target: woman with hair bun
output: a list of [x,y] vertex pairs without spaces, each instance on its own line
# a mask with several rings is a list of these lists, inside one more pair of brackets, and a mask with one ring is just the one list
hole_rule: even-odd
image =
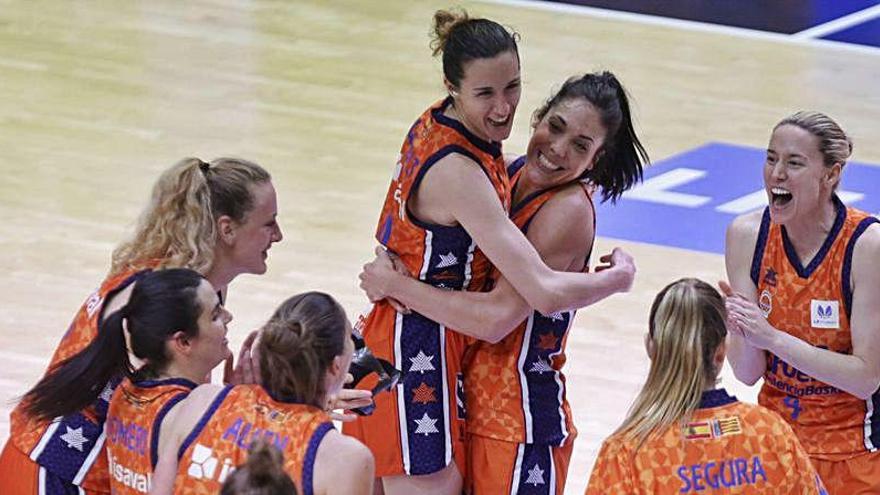
[[790,423],[832,494],[880,494],[880,284],[880,221],[868,213],[844,205],[836,192],[852,148],[851,140],[834,119],[815,111],[800,111],[780,121],[772,131],[763,169],[764,185],[770,206],[736,218],[728,228],[725,259],[731,288],[726,301],[731,323],[730,362],[738,379],[749,385],[764,377],[758,403],[778,413]]
[[[492,273],[490,292],[446,291],[398,273],[385,254],[364,268],[361,285],[373,298],[390,296],[423,315],[478,340],[469,350],[464,366],[465,404],[467,411],[467,488],[473,493],[499,493],[526,492],[540,480],[548,493],[563,493],[576,432],[566,395],[565,346],[575,311],[566,311],[546,316],[532,309],[500,273]],[[616,199],[639,180],[648,158],[635,131],[626,90],[614,74],[606,71],[569,78],[533,116],[533,132],[525,155],[515,160],[507,170],[513,187],[511,217],[551,268],[576,272],[588,269],[595,236],[594,190],[601,191],[603,199]],[[600,259],[612,267],[600,266],[587,277],[594,283],[593,303],[618,292],[617,271],[635,269],[630,258],[619,249]]]
[[309,292],[291,298],[284,302],[261,330],[256,346],[261,376],[259,384],[249,384],[220,386],[208,384],[198,387],[181,403],[174,416],[166,419],[159,459],[153,479],[153,494],[190,494],[215,493],[238,465],[244,464],[247,451],[255,441],[264,440],[283,453],[285,471],[295,483],[299,492],[308,495],[372,494],[374,472],[373,459],[368,449],[356,440],[342,435],[335,430],[327,413],[332,395],[339,391],[347,375],[353,351],[350,325],[342,307],[328,294]]
[[[267,253],[272,244],[281,240],[282,235],[276,220],[276,198],[270,175],[259,165],[242,159],[220,158],[209,163],[195,158],[187,158],[165,171],[154,186],[150,203],[142,214],[133,236],[114,250],[110,273],[98,289],[85,301],[62,339],[50,362],[49,372],[90,345],[98,335],[100,322],[127,304],[133,282],[151,270],[170,268],[189,268],[200,272],[223,297],[231,280],[243,273],[263,274],[266,270]],[[106,383],[97,384],[82,396],[37,386],[27,393],[11,415],[10,436],[0,459],[0,475],[4,494],[16,495],[61,490],[105,493],[110,491],[107,457],[104,453],[104,423],[109,399],[120,377],[114,377]]]
[[739,402],[722,388],[716,388],[725,357],[727,336],[725,303],[718,291],[702,281],[686,277],[667,286],[656,296],[651,308],[646,346],[651,363],[648,377],[621,426],[603,443],[586,491],[587,495],[699,493],[709,490],[713,493],[735,493],[821,495],[827,494],[807,455],[788,424],[773,412],[762,407]]
[[297,495],[296,486],[284,470],[282,454],[267,442],[261,440],[256,442],[251,446],[246,463],[235,470],[225,481],[220,491],[220,495]]
[[[449,96],[431,106],[417,119],[405,137],[379,219],[376,238],[385,249],[398,256],[405,269],[427,284],[447,289],[476,291],[484,290],[493,264],[529,305],[544,314],[585,306],[594,300],[594,280],[582,274],[552,270],[508,216],[512,194],[500,143],[510,134],[521,91],[520,62],[516,35],[493,20],[469,17],[465,12],[438,11],[434,17],[434,55],[442,54],[443,82]],[[460,493],[465,463],[462,359],[469,338],[417,312],[408,312],[391,300],[371,298],[376,305],[358,324],[365,341],[378,358],[384,359],[407,372],[394,393],[377,395],[375,414],[345,425],[344,432],[362,440],[373,452],[385,492],[391,495],[425,489],[438,493]],[[627,290],[632,281],[632,272],[620,271],[613,274],[618,290]]]

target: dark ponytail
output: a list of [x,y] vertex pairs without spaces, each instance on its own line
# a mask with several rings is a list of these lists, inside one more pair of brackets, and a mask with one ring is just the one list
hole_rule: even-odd
[[[177,331],[183,331],[189,336],[197,336],[200,308],[196,296],[196,290],[203,277],[194,271],[186,269],[170,269],[148,273],[136,282],[128,302],[124,307],[100,320],[97,337],[80,352],[68,358],[49,371],[23,398],[25,413],[43,420],[49,420],[76,412],[93,403],[115,377],[126,376],[145,378],[153,376],[167,365],[168,359],[165,348],[165,341]],[[132,352],[137,357],[148,363],[135,373],[129,360],[124,337],[125,324],[131,337]],[[125,288],[121,287],[108,294],[107,300]]]
[[321,401],[324,397],[324,376],[334,358],[344,352],[346,328],[348,321],[343,308],[329,295],[318,292],[310,292],[292,297],[281,305],[263,329],[260,339],[259,350],[263,384],[276,399],[304,403],[323,408]]
[[541,107],[533,114],[533,126],[542,120],[552,107],[563,101],[581,98],[586,100],[598,110],[602,124],[606,127],[607,135],[594,167],[582,176],[602,188],[602,202],[610,199],[613,203],[626,191],[642,179],[643,168],[650,160],[634,129],[628,95],[625,89],[613,73],[605,71],[600,73],[589,73],[582,76],[568,79],[559,90]]

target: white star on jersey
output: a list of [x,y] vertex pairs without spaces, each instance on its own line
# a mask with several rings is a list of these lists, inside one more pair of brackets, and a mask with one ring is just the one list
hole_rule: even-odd
[[66,433],[59,438],[66,442],[68,448],[75,448],[80,452],[84,452],[83,445],[90,440],[84,436],[82,432],[82,426],[72,430],[70,427],[65,425]]
[[547,316],[550,320],[555,321],[564,321],[564,318],[561,311],[556,312],[552,313],[551,314]]
[[439,431],[435,425],[438,419],[433,419],[428,416],[425,412],[421,419],[415,419],[417,427],[415,434],[423,434],[426,436],[433,433],[439,433]]
[[109,403],[112,397],[112,396],[114,389],[112,388],[110,383],[108,382],[102,392],[99,398]]
[[547,361],[540,358],[534,362],[529,372],[535,372],[539,373],[548,372],[552,372],[553,370]]
[[529,473],[528,478],[525,483],[528,484],[532,484],[533,486],[544,485],[545,483],[543,477],[544,471],[540,469],[539,465],[535,463],[535,466],[527,472]]
[[433,355],[427,356],[421,349],[418,354],[414,358],[409,358],[412,363],[411,367],[409,371],[412,372],[417,371],[423,374],[426,371],[433,371],[437,369],[432,365]]
[[450,251],[447,255],[440,254],[440,262],[436,266],[436,268],[445,268],[453,266],[458,263],[457,257]]

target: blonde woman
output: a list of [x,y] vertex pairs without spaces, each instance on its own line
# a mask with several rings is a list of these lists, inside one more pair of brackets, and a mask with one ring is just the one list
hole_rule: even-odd
[[[263,274],[266,270],[267,251],[283,237],[276,220],[276,195],[269,173],[255,163],[240,159],[220,158],[209,163],[195,158],[187,158],[165,171],[154,186],[151,201],[142,215],[133,237],[114,251],[109,275],[81,307],[52,357],[49,369],[53,369],[88,346],[97,337],[99,322],[127,304],[133,283],[147,271],[166,268],[190,268],[202,274],[223,297],[230,282],[241,273]],[[118,378],[91,389],[86,396],[47,386],[42,382],[28,392],[12,414],[10,437],[0,457],[0,492],[9,495],[45,493],[110,492],[110,485],[103,430],[109,400]]]
[[725,357],[726,313],[723,299],[714,288],[697,279],[682,279],[667,286],[656,297],[651,309],[646,346],[651,365],[647,380],[622,425],[603,444],[586,491],[587,495],[697,493],[708,490],[713,493],[826,494],[819,478],[789,425],[774,413],[760,406],[740,403],[722,388],[715,388]]
[[781,120],[772,131],[763,170],[764,186],[770,203],[767,208],[737,217],[727,230],[726,261],[729,280],[737,295],[726,299],[732,322],[730,362],[738,379],[750,385],[764,377],[758,402],[788,420],[832,494],[880,494],[880,303],[880,228],[877,217],[845,205],[835,193],[853,146],[848,136],[833,119],[816,111],[802,111]]

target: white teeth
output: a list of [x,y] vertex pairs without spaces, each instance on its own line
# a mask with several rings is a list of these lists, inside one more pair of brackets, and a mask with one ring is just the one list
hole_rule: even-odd
[[774,187],[770,189],[773,194],[782,195],[791,195],[790,191],[787,190],[779,187]]
[[550,169],[554,171],[559,170],[562,168],[558,166],[549,161],[544,154],[539,154],[539,160],[542,165],[546,168]]

